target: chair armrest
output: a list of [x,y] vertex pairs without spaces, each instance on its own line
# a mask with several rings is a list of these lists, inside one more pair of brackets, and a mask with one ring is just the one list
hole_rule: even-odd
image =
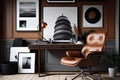
[[101,58],[101,56],[105,53],[103,52],[95,51],[97,52],[90,52],[87,57],[88,60],[90,60],[94,58]]

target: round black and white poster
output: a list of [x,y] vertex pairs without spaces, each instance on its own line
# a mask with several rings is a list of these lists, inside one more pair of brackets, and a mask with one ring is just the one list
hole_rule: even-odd
[[103,16],[102,9],[102,5],[84,5],[83,8],[83,27],[102,27],[103,25]]

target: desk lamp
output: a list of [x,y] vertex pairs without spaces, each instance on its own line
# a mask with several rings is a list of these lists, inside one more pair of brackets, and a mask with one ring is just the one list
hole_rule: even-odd
[[[38,33],[39,37],[37,41],[34,42],[46,41],[47,40],[43,37],[44,36],[40,34],[42,33],[38,31]],[[43,21],[41,23],[41,31],[47,27],[47,23]],[[44,40],[41,40],[41,36],[43,39]],[[36,28],[39,28],[39,24],[38,27]]]

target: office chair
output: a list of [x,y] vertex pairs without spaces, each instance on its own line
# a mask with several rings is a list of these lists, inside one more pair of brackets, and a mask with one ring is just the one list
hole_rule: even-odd
[[[101,65],[99,64],[101,56],[104,52],[105,43],[105,39],[106,33],[102,32],[104,33],[100,32],[93,32],[91,33],[87,36],[87,41],[86,43],[81,50],[82,51],[66,51],[66,55],[67,55],[66,57],[62,57],[61,59],[61,63],[62,65],[71,66],[79,66],[81,68],[81,72],[76,76],[71,80],[73,80],[79,76],[81,76],[83,80],[83,78],[89,78],[91,80],[93,79],[88,76],[85,76],[83,69],[84,68],[89,68],[90,72],[91,75],[91,67],[98,67]],[[100,77],[100,73],[99,71],[99,75]]]

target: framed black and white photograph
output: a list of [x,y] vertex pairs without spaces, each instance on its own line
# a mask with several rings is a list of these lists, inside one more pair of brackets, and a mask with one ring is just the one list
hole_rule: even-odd
[[10,50],[10,56],[9,60],[10,62],[15,61],[13,62],[18,62],[18,53],[21,52],[30,52],[30,49],[27,47],[11,47]]
[[16,3],[17,9],[16,7],[17,11],[16,9],[17,13],[16,11],[17,15],[17,19],[16,17],[17,20],[17,24],[16,29],[18,31],[39,31],[39,26],[38,28],[39,20],[39,0],[17,0],[17,5]]
[[18,73],[34,73],[35,71],[35,53],[21,52],[19,52],[19,60],[18,69]]
[[43,7],[43,16],[44,20],[48,25],[48,26],[45,30],[44,28],[43,35],[46,40],[52,40],[54,42],[58,41],[59,42],[69,42],[72,36],[72,34],[74,34],[73,28],[74,24],[78,27],[78,22],[77,24],[78,18],[78,8],[76,7]]
[[48,3],[74,3],[76,1],[74,0],[47,0]]
[[103,6],[101,5],[83,5],[83,27],[92,28],[102,28],[103,26]]

